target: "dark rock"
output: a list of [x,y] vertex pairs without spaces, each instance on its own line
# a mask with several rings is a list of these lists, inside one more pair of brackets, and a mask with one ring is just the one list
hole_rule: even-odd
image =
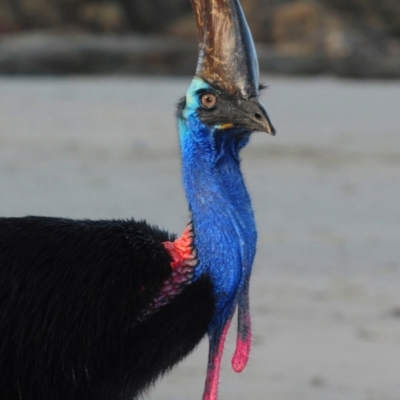
[[58,7],[58,1],[46,0],[8,0],[7,3],[18,20],[20,26],[26,29],[34,29],[55,28],[61,25],[63,21],[62,12],[61,8]]
[[78,9],[79,22],[91,31],[98,32],[104,32],[108,33],[113,32],[121,32],[127,29],[127,23],[123,9],[116,3],[85,3]]
[[259,42],[268,43],[273,43],[273,31],[274,9],[275,9],[273,1],[257,0],[241,0],[241,3],[252,32],[255,41]]
[[190,1],[186,0],[119,0],[119,2],[125,11],[126,17],[131,28],[136,31],[149,32],[153,32],[157,33],[162,32],[171,25],[171,23],[186,14],[191,13],[191,6]]
[[[189,0],[0,0],[0,68],[0,73],[106,73],[118,71],[148,73],[192,73],[196,64],[197,32]],[[259,54],[261,70],[266,72],[309,75],[328,73],[346,77],[400,78],[400,13],[399,0],[241,0],[255,40],[260,43]],[[128,36],[129,32],[145,32],[152,35],[156,33],[164,37]],[[5,35],[21,31],[24,35],[14,36]],[[100,33],[98,38],[89,33]]]
[[297,54],[283,53],[270,46],[257,46],[260,69],[264,72],[293,75],[313,75],[327,73],[329,72],[329,60],[324,53]]
[[365,78],[396,78],[400,77],[400,51],[391,50],[385,37],[373,31],[349,29],[343,29],[340,31],[332,32],[327,39],[327,53],[329,57],[331,67],[330,70],[335,74],[342,77]]
[[31,35],[20,35],[3,39],[0,43],[0,74],[54,74],[121,73],[168,74],[194,73],[197,57],[197,49],[183,40],[144,36],[75,34],[71,35],[53,35],[45,33],[38,33]]
[[376,28],[384,31],[388,34],[400,37],[400,6],[398,0],[362,0],[318,0],[322,3],[329,7],[338,11],[345,17],[351,20],[353,25],[357,25],[362,22]]
[[325,10],[318,4],[314,2],[305,0],[301,0],[275,7],[273,22],[273,41],[276,45],[284,48],[289,46],[299,48],[298,52],[313,52],[320,49],[324,39],[325,29],[326,24],[325,19],[327,18]]

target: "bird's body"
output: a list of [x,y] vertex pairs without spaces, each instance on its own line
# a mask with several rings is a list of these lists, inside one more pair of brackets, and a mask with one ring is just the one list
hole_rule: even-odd
[[274,133],[265,110],[258,100],[258,69],[251,37],[237,0],[193,0],[197,17],[199,32],[206,28],[204,15],[217,15],[214,10],[225,11],[230,19],[232,30],[226,33],[228,39],[239,38],[235,43],[238,62],[234,70],[220,66],[227,50],[223,47],[218,57],[206,45],[214,29],[223,40],[218,18],[208,23],[197,73],[178,109],[178,125],[182,164],[183,182],[192,219],[179,239],[163,231],[134,220],[106,221],[73,220],[41,217],[0,218],[0,400],[127,400],[137,397],[158,377],[191,352],[207,333],[210,340],[209,360],[204,400],[216,400],[219,370],[226,333],[234,312],[238,308],[238,334],[236,351],[232,361],[233,368],[240,373],[247,363],[251,340],[248,288],[256,247],[257,235],[253,211],[240,168],[239,152],[248,143],[251,132],[258,130]]
[[160,373],[165,372],[192,350],[206,333],[214,311],[214,301],[210,279],[204,276],[183,288],[179,296],[172,297],[160,312],[150,309],[147,316],[143,313],[166,282],[171,279],[170,256],[162,243],[174,238],[142,222],[129,221],[75,221],[51,217],[0,218],[0,391],[2,400],[53,400],[92,399],[100,400],[131,399],[148,386]]

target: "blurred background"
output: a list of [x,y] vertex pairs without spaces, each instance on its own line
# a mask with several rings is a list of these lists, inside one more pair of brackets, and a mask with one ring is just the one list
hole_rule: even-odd
[[[229,361],[235,343],[234,326],[229,337],[221,375],[220,399],[236,400],[400,400],[400,79],[400,0],[298,0],[241,0],[258,46],[263,83],[269,86],[261,97],[279,134],[274,138],[257,133],[243,153],[243,168],[256,213],[259,240],[251,291],[254,338],[250,362],[245,372],[238,376],[231,370]],[[195,26],[189,0],[134,0],[96,1],[74,0],[0,0],[0,216],[46,215],[79,218],[141,218],[175,232],[181,232],[189,216],[180,178],[180,162],[175,119],[175,105],[188,86],[196,66],[197,50]],[[202,397],[207,361],[207,341],[146,394],[152,400],[194,400]]]
[[[189,0],[0,0],[0,72],[12,74],[19,73],[55,73],[126,72],[184,74],[192,73],[193,63],[196,58],[196,34]],[[338,76],[387,78],[400,76],[400,5],[398,0],[243,0],[242,4],[258,46],[261,69],[266,72],[309,75],[330,73]]]

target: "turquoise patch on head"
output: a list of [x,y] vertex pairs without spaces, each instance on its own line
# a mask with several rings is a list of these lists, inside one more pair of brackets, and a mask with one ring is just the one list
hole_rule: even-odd
[[209,84],[202,80],[201,78],[195,77],[193,80],[186,93],[186,106],[183,115],[186,119],[200,106],[200,102],[197,93],[200,90],[206,90],[211,88]]

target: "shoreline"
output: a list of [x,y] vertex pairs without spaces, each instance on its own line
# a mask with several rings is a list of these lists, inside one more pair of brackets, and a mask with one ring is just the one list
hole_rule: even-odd
[[[139,75],[137,74],[176,76],[193,74],[193,67],[197,61],[197,46],[196,42],[161,35],[117,34],[105,34],[69,33],[39,31],[35,32],[5,35],[0,38],[0,75],[32,76],[59,75]],[[291,76],[319,76],[324,75],[348,78],[369,79],[400,79],[400,54],[387,55],[370,52],[354,51],[344,55],[330,55],[325,52],[304,54],[279,51],[277,47],[260,44],[257,47],[261,72]]]

